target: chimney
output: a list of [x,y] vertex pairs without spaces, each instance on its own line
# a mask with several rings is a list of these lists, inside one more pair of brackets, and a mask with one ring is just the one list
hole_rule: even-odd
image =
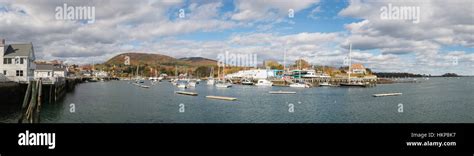
[[0,56],[3,57],[4,56],[5,48],[5,39],[0,39]]

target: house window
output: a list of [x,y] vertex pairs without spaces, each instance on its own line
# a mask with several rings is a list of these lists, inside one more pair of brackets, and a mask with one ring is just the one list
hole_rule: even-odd
[[5,70],[3,70],[3,75],[6,76],[7,75],[7,71]]
[[4,61],[3,59],[4,64],[12,64],[12,58],[4,58]]
[[24,64],[24,59],[20,58],[20,64]]
[[16,70],[16,76],[23,76],[23,70]]
[[47,75],[49,77],[51,73],[52,72],[48,72]]

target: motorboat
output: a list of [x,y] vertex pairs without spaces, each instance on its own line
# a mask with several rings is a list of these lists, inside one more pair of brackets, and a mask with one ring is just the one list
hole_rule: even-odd
[[242,79],[241,84],[244,85],[254,85],[254,83],[248,79]]
[[258,86],[271,86],[274,84],[272,82],[265,79],[259,79],[255,85]]
[[310,86],[309,85],[302,82],[297,82],[299,83],[294,83],[289,85],[289,87],[300,88],[310,88]]

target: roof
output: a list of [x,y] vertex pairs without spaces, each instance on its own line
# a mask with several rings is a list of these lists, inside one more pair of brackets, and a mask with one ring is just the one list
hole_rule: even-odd
[[354,69],[365,69],[365,67],[361,64],[352,64],[351,68]]
[[13,57],[18,56],[30,56],[30,52],[31,54],[33,51],[33,45],[30,43],[26,44],[10,44],[6,49],[4,56],[9,56]]
[[65,71],[66,69],[67,68],[56,66],[55,65],[53,70],[56,71]]
[[37,64],[36,66],[36,70],[51,70],[52,71],[54,67],[53,65],[49,64]]

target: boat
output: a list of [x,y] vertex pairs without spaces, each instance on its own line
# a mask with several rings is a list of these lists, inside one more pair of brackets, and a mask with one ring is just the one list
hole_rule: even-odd
[[259,79],[255,85],[258,86],[271,86],[274,84],[272,82],[265,79]]
[[214,76],[214,67],[211,67],[211,71],[209,76],[207,80],[207,85],[214,85],[215,83],[215,79],[213,78]]
[[95,76],[94,78],[88,80],[88,82],[98,82],[98,80]]
[[197,83],[196,81],[192,80],[190,80],[187,84],[188,87],[195,87]]
[[176,86],[179,88],[187,88],[188,85],[187,85],[186,81],[178,81]]
[[136,82],[139,83],[144,83],[144,80],[142,79],[137,79]]
[[207,84],[208,85],[214,85],[215,83],[215,79],[211,77],[209,79],[208,77]]
[[150,88],[150,86],[142,85],[140,85],[140,87],[145,88]]
[[303,72],[307,73],[303,75],[301,75],[301,77],[306,78],[330,78],[332,77],[324,73],[316,73],[315,70],[303,70]]
[[289,87],[300,88],[310,88],[310,86],[309,85],[302,82],[297,82],[299,83],[294,83],[289,85]]
[[228,88],[232,87],[232,84],[228,83],[224,81],[218,81],[215,85],[217,86],[215,87],[222,88]]
[[170,80],[171,84],[176,86],[177,84],[177,79],[172,79]]
[[254,85],[254,83],[248,79],[242,79],[241,84],[244,85]]
[[351,87],[367,87],[367,85],[361,82],[352,82],[351,79],[351,56],[352,44],[351,42],[349,49],[349,56],[348,77],[347,83],[340,83],[340,86]]
[[351,82],[349,83],[340,83],[340,86],[351,87],[367,87],[367,85],[361,82]]
[[328,83],[330,82],[323,82],[318,85],[320,86],[329,86],[332,85]]
[[[223,71],[221,72],[223,72],[223,76],[222,76],[221,80],[220,80],[216,83],[216,87],[221,88],[228,88],[232,87],[232,84],[227,82],[225,78],[225,67],[223,67]],[[218,70],[218,77],[220,77],[219,71],[219,67]]]

